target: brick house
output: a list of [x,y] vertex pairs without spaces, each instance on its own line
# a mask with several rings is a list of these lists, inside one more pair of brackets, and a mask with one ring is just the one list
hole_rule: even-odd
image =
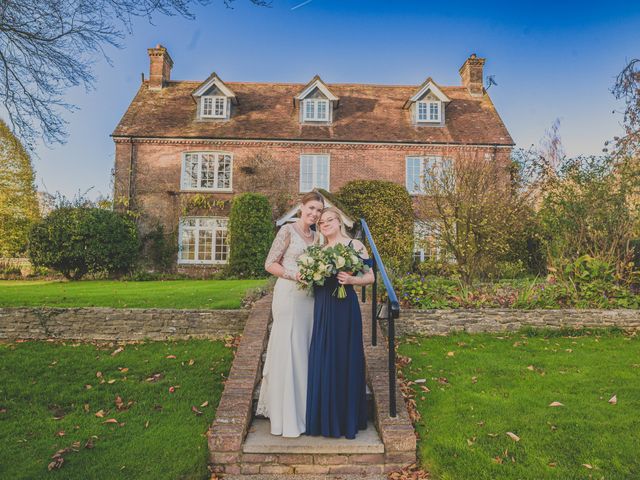
[[134,208],[141,214],[140,223],[143,233],[158,224],[177,236],[179,249],[176,261],[179,270],[195,273],[199,269],[209,270],[227,261],[226,225],[231,199],[241,191],[243,175],[247,175],[256,156],[268,154],[291,176],[276,188],[288,190],[292,196],[318,187],[333,192],[353,179],[384,179],[404,185],[412,195],[420,195],[420,178],[428,163],[456,151],[489,155],[497,161],[508,161],[513,141],[483,86],[484,59],[471,55],[459,69],[462,86],[441,86],[429,77],[420,85],[327,84],[317,75],[308,84],[227,82],[213,72],[205,81],[174,81],[170,79],[173,62],[165,47],[148,48],[150,71],[112,135],[115,143],[114,198],[117,204]]

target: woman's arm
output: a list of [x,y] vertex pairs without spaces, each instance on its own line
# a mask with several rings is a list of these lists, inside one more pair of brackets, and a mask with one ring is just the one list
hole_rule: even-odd
[[283,225],[280,229],[273,242],[270,250],[265,261],[265,270],[271,274],[280,278],[295,280],[297,279],[297,272],[289,271],[282,266],[281,261],[290,243],[290,236],[289,225]]

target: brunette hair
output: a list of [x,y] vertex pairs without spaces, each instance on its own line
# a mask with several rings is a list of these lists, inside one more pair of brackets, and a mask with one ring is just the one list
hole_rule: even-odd
[[311,191],[302,196],[300,201],[303,205],[311,201],[317,201],[321,203],[324,207],[324,198],[319,192],[315,191]]

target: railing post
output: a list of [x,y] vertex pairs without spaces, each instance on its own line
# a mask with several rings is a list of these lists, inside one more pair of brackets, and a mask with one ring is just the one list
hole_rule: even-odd
[[374,277],[374,282],[372,285],[372,292],[371,296],[372,300],[372,320],[371,324],[372,328],[371,335],[372,342],[372,346],[377,346],[377,282],[377,267],[375,258],[373,258],[372,265],[372,269]]
[[388,358],[389,362],[388,368],[389,374],[389,396],[390,416],[395,418],[397,414],[396,407],[396,394],[395,390],[396,382],[396,366],[395,343],[395,322],[390,300],[388,300],[387,305],[388,336],[389,346],[388,344],[389,354]]

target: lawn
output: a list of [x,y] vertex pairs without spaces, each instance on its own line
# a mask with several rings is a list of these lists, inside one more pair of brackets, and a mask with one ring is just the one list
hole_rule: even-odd
[[182,280],[131,282],[121,281],[81,281],[77,282],[57,281],[10,281],[0,281],[0,307],[30,306],[75,307],[158,308],[195,309],[236,309],[241,307],[242,300],[248,290],[266,285],[267,280]]
[[[554,334],[511,334],[499,336],[461,334],[447,337],[411,338],[404,339],[398,352],[413,360],[403,368],[406,379],[417,382],[411,386],[421,417],[416,426],[420,436],[418,453],[423,466],[436,479],[608,479],[640,479],[640,416],[640,338],[612,332],[571,337]],[[609,402],[615,394],[617,403]],[[563,406],[549,406],[557,401]]]
[[[184,341],[180,342],[154,342],[127,345],[119,353],[114,346],[101,348],[90,344],[35,342],[0,344],[0,479],[150,479],[206,479],[208,451],[205,433],[213,418],[223,387],[222,382],[230,367],[232,352],[223,342]],[[47,470],[53,455],[59,450],[69,448],[59,469]]]

